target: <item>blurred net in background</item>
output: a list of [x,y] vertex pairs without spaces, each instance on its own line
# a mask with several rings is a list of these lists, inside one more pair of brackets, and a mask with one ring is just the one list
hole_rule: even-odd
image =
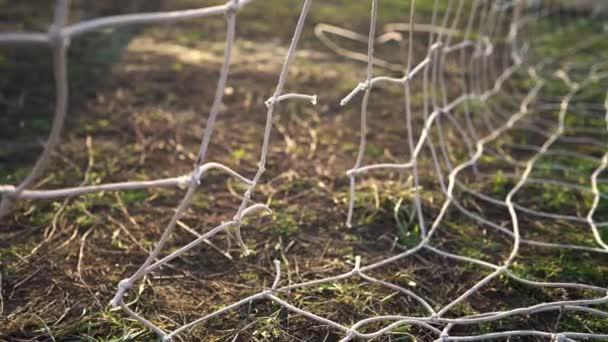
[[[240,229],[247,218],[260,211],[271,212],[272,202],[252,201],[266,169],[276,108],[281,109],[284,101],[318,102],[317,95],[284,91],[313,1],[303,0],[291,43],[286,52],[274,93],[264,102],[267,108],[256,171],[249,177],[224,164],[206,160],[209,146],[226,97],[237,28],[237,13],[245,6],[255,6],[255,1],[234,0],[222,5],[182,11],[125,15],[88,20],[68,25],[69,0],[57,1],[53,24],[48,33],[10,33],[0,35],[0,43],[49,45],[53,52],[56,98],[54,123],[42,154],[31,172],[19,185],[4,185],[0,215],[7,215],[18,200],[46,200],[94,193],[162,187],[184,189],[185,195],[145,261],[120,283],[111,303],[167,341],[177,338],[199,325],[256,302],[268,301],[280,309],[340,333],[341,341],[402,336],[438,341],[526,338],[562,341],[608,338],[605,325],[570,332],[565,316],[581,313],[605,321],[608,289],[593,276],[559,281],[537,280],[539,275],[520,264],[523,256],[532,261],[540,250],[570,251],[604,270],[608,247],[603,239],[608,223],[604,172],[608,166],[608,105],[605,63],[594,55],[603,34],[576,38],[591,16],[602,16],[601,7],[576,10],[556,2],[446,0],[404,2],[402,22],[377,27],[382,0],[372,0],[368,32],[361,33],[326,24],[316,25],[315,34],[325,45],[339,55],[366,64],[364,78],[338,103],[345,108],[360,107],[360,132],[354,167],[347,171],[348,187],[346,205],[346,226],[355,229],[367,226],[365,219],[357,218],[357,198],[363,195],[359,183],[374,174],[407,174],[407,195],[394,202],[394,221],[379,223],[393,227],[394,239],[385,255],[367,259],[354,254],[351,269],[339,274],[296,281],[282,277],[281,262],[274,260],[274,280],[263,289],[234,302],[218,302],[216,309],[184,323],[172,322],[170,330],[136,311],[124,300],[134,285],[204,243],[230,259],[230,243],[225,250],[210,240],[223,233],[242,248],[244,256],[251,253]],[[68,110],[67,50],[71,40],[87,32],[129,24],[170,22],[210,16],[227,16],[226,35],[220,73],[193,170],[185,175],[155,180],[88,185],[87,178],[79,187],[51,190],[34,190],[30,187],[42,176],[59,139]],[[343,281],[371,284],[391,293],[379,301],[398,296],[405,298],[394,314],[380,313],[341,321],[297,304],[301,297],[326,286],[337,286]],[[169,245],[177,227],[191,229],[181,221],[210,174],[220,171],[240,183],[239,202],[231,218],[199,233],[192,231],[196,238],[181,246]],[[369,141],[371,128],[390,128],[374,116],[379,109],[390,104],[391,111],[399,107],[402,157],[375,153]],[[428,256],[450,261],[441,268],[446,280],[434,279],[423,290],[412,279],[404,285],[381,271],[409,258],[428,266]],[[534,297],[536,302],[521,302],[487,295],[506,285],[523,293],[525,288],[556,289]],[[530,329],[518,319],[545,313],[553,314],[549,329]],[[463,281],[457,290],[442,297],[440,282]],[[578,61],[568,59],[582,51]],[[367,44],[367,52],[361,52],[361,44]],[[380,105],[371,102],[380,95]],[[550,259],[536,258],[540,264]]]

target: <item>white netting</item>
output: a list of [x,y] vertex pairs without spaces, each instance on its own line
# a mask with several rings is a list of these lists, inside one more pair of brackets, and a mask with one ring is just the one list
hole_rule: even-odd
[[[583,339],[608,340],[608,335],[595,332],[550,332],[531,330],[502,331],[470,336],[456,336],[451,333],[455,327],[480,324],[547,311],[578,312],[608,318],[608,313],[592,307],[608,303],[608,289],[590,284],[538,282],[520,277],[511,270],[523,244],[541,248],[568,249],[594,253],[608,253],[600,231],[608,222],[597,222],[594,218],[604,194],[600,192],[601,175],[608,167],[608,152],[600,159],[571,150],[551,148],[559,143],[573,147],[583,142],[605,147],[607,143],[593,138],[567,137],[569,109],[575,97],[587,87],[607,77],[600,63],[589,65],[587,72],[555,62],[569,53],[592,45],[597,38],[585,40],[578,46],[565,47],[561,56],[543,56],[535,61],[530,53],[536,36],[522,39],[521,34],[532,21],[552,13],[552,7],[538,2],[537,8],[523,1],[434,0],[431,23],[417,23],[417,1],[411,0],[407,22],[388,25],[384,34],[376,36],[379,0],[372,0],[369,34],[364,35],[327,25],[319,25],[314,32],[335,52],[367,63],[366,78],[340,102],[344,107],[362,95],[360,144],[354,167],[347,172],[350,184],[347,225],[353,225],[357,178],[379,170],[400,170],[412,173],[414,187],[413,206],[420,231],[420,240],[403,252],[366,265],[357,256],[353,270],[340,275],[281,286],[281,264],[276,260],[276,278],[271,287],[171,331],[165,331],[131,309],[123,299],[136,281],[221,232],[234,231],[238,242],[247,251],[240,233],[242,219],[259,211],[271,211],[266,205],[250,203],[252,196],[264,173],[274,112],[279,103],[286,100],[304,100],[316,103],[316,96],[296,93],[284,93],[283,88],[313,0],[304,0],[300,16],[275,90],[266,103],[268,109],[258,171],[250,179],[223,165],[205,160],[226,87],[234,42],[237,11],[253,0],[232,0],[224,5],[178,12],[126,15],[96,19],[67,26],[69,0],[58,0],[53,25],[48,33],[17,33],[0,35],[0,43],[47,44],[53,49],[57,104],[52,130],[43,152],[29,176],[19,186],[4,186],[0,215],[5,215],[15,200],[49,199],[102,191],[115,191],[153,187],[179,187],[187,192],[154,249],[136,272],[120,282],[112,304],[157,333],[164,340],[170,340],[196,325],[257,300],[269,300],[294,313],[343,332],[343,341],[380,337],[403,325],[416,326],[433,334],[437,341],[467,341],[515,337],[550,338],[556,341]],[[29,190],[35,179],[43,173],[52,150],[57,144],[67,109],[66,51],[72,38],[91,31],[128,24],[165,22],[217,15],[227,16],[226,41],[222,69],[194,168],[189,175],[153,181],[116,183],[55,190]],[[291,291],[350,278],[382,286],[408,297],[423,307],[427,314],[413,317],[399,315],[370,317],[348,325],[330,320],[291,304],[280,296]],[[371,276],[370,272],[416,254],[423,250],[458,262],[471,263],[489,272],[447,305],[435,305],[412,290]],[[248,186],[233,220],[220,224],[174,252],[160,256],[205,175],[211,169],[220,170]],[[375,86],[401,87],[409,158],[402,163],[364,164],[368,130],[368,108]],[[502,276],[528,286],[583,290],[586,297],[574,300],[558,300],[506,310],[455,317],[449,317],[450,311],[484,287]],[[513,241],[506,257],[500,264],[449,252],[449,246],[433,246],[433,237],[439,234],[450,210],[455,215],[508,236]],[[524,187],[535,184],[548,185],[585,193],[593,199],[584,214],[543,211],[532,206],[526,198],[517,198]],[[586,225],[598,246],[559,243],[523,237],[523,216]],[[546,177],[534,178],[533,173],[540,159],[553,155],[586,158],[597,164],[588,187]],[[470,170],[475,177],[487,177],[480,162],[484,155],[493,157],[513,169],[512,173],[500,173],[513,184],[503,198],[495,198],[475,189],[463,175]],[[374,66],[393,71],[402,70],[400,66],[374,57],[374,45],[396,40],[407,43],[406,66],[402,77],[374,76]],[[420,184],[421,171],[436,178],[444,197],[438,212],[425,209]],[[494,143],[517,130],[543,137],[539,144],[511,144],[508,149],[528,152],[528,159],[520,161]],[[527,94],[505,91],[506,83],[517,73],[527,74],[532,83]],[[549,78],[567,86],[567,93],[557,99],[540,99]],[[334,42],[332,35],[369,44],[367,55],[351,51]],[[416,83],[423,97],[422,125],[412,111],[412,89]],[[458,160],[453,158],[447,132],[457,135],[468,151]],[[493,208],[501,214],[484,215],[484,211],[470,208],[465,199],[471,196]],[[429,37],[424,56],[416,56],[414,35],[422,32]],[[557,120],[530,120],[535,111],[557,111]],[[458,90],[450,89],[445,76],[454,69],[461,82]],[[368,324],[385,322],[383,329],[371,332],[362,332]],[[507,101],[494,102],[499,95]],[[552,163],[555,169],[568,167]],[[608,114],[604,115],[608,132]]]

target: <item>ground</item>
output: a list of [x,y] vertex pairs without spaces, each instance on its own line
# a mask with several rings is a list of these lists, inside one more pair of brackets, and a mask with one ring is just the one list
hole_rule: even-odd
[[[342,108],[338,101],[365,78],[365,64],[340,57],[319,42],[311,29],[320,22],[340,25],[364,34],[369,24],[369,1],[333,0],[314,7],[294,66],[290,71],[286,90],[320,95],[317,107],[303,102],[281,103],[275,117],[266,175],[253,199],[271,206],[274,214],[249,219],[243,229],[250,256],[222,235],[211,242],[230,253],[225,255],[203,244],[144,280],[128,297],[132,309],[169,330],[268,287],[274,279],[273,259],[281,260],[285,284],[331,276],[350,270],[357,254],[366,265],[412,246],[420,237],[411,209],[414,188],[410,172],[378,172],[360,179],[353,228],[345,227],[348,196],[347,170],[353,166],[358,147],[359,107],[355,102]],[[71,100],[67,124],[49,170],[35,185],[39,189],[118,181],[153,179],[186,174],[191,170],[212,99],[222,58],[225,19],[216,18],[169,25],[110,30],[76,39],[70,51]],[[23,201],[0,224],[0,340],[36,340],[149,341],[157,337],[121,311],[107,307],[119,281],[136,271],[157,241],[183,193],[178,188],[88,195],[55,201]],[[249,176],[256,171],[265,117],[265,100],[272,95],[298,13],[299,1],[256,1],[239,14],[235,54],[222,111],[211,144],[209,160],[221,162]],[[15,184],[27,174],[50,127],[54,101],[50,53],[44,48],[16,46],[0,50],[0,184]],[[573,100],[567,119],[568,137],[592,139],[601,144],[558,141],[552,149],[579,153],[550,155],[539,159],[531,177],[564,181],[590,188],[589,177],[605,152],[608,138],[602,109],[608,83],[600,80],[586,84]],[[256,301],[180,336],[184,341],[338,341],[340,332],[290,313],[267,301]],[[537,24],[531,58],[554,55],[557,60],[540,69],[548,84],[541,92],[542,103],[553,104],[569,90],[554,71],[564,67],[576,82],[585,80],[591,63],[607,58],[608,44],[598,39],[572,54],[560,55],[564,48],[601,36],[601,19],[575,19],[565,28],[553,17]],[[346,325],[379,314],[422,314],[409,298],[353,278],[285,294],[292,304]],[[425,251],[370,273],[375,277],[415,290],[437,307],[447,304],[488,273],[474,265],[452,261]],[[517,274],[540,281],[569,281],[608,287],[608,257],[604,254],[523,246],[514,268]],[[504,198],[516,182],[510,175],[522,171],[522,165],[534,152],[520,146],[540,146],[547,137],[516,128],[490,146],[497,155],[483,155],[478,176],[469,170],[462,175],[463,183],[493,197]],[[375,90],[370,103],[370,136],[365,162],[404,161],[407,154],[402,88],[386,86]],[[511,248],[512,239],[451,210],[432,245],[456,253],[500,264]],[[559,289],[536,289],[501,277],[452,310],[451,316],[523,306],[555,300],[579,298],[589,294]],[[208,175],[182,222],[200,233],[233,216],[240,202],[241,185],[219,174]],[[608,333],[608,322],[590,315],[552,312],[459,328],[454,332],[472,334],[513,329]],[[527,185],[515,200],[533,209],[585,217],[591,194],[544,183]],[[587,224],[524,215],[525,239],[596,246]],[[134,11],[188,8],[202,5],[200,0],[75,3],[74,20]],[[0,29],[44,30],[52,14],[46,1],[16,5],[0,16]],[[421,162],[421,187],[426,215],[435,217],[444,198],[427,153]],[[509,84],[509,93],[491,103],[508,115],[517,111],[518,94],[528,92],[532,81],[523,70]],[[458,194],[462,205],[500,223],[509,223],[507,211],[463,192]],[[557,110],[538,107],[526,122],[547,133],[556,129]],[[381,1],[380,24],[406,19],[408,6],[399,0]],[[468,158],[463,140],[452,127],[445,127],[450,156],[455,164]],[[426,342],[437,338],[412,327],[401,327],[377,341],[408,341],[411,334]],[[603,197],[595,217],[598,222],[608,221],[608,183],[605,174],[598,185]],[[170,242],[172,251],[194,238],[189,231],[179,228]],[[379,56],[401,64],[397,46],[378,49]],[[456,71],[448,74],[450,91],[457,93],[462,86]],[[432,1],[419,1],[420,18],[429,18]],[[425,37],[416,37],[418,60],[424,59]],[[420,113],[423,99],[418,91],[413,95],[414,108]],[[392,74],[389,70],[377,68],[376,74]],[[515,158],[515,163],[506,163],[500,156]],[[424,117],[417,115],[414,121],[419,127]],[[7,1],[0,1],[0,8],[8,8]],[[364,53],[365,45],[352,46]]]

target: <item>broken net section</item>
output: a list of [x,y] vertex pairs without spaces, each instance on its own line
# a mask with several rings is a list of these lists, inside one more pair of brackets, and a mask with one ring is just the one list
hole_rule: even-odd
[[[608,319],[608,313],[593,307],[608,303],[608,289],[591,284],[538,282],[516,274],[516,260],[524,246],[607,254],[608,248],[600,232],[608,223],[596,219],[601,200],[608,196],[599,190],[606,180],[600,177],[608,166],[608,151],[600,157],[579,153],[574,148],[584,143],[608,150],[606,141],[593,138],[608,133],[608,104],[576,103],[590,109],[584,114],[603,118],[606,128],[594,129],[570,125],[571,110],[578,95],[607,76],[602,61],[582,66],[560,62],[572,53],[592,46],[600,37],[584,39],[580,45],[564,47],[560,54],[545,56],[534,51],[534,43],[542,38],[528,29],[537,20],[555,14],[556,7],[522,1],[434,0],[430,23],[417,22],[420,4],[413,0],[407,5],[408,22],[387,25],[385,34],[376,35],[380,0],[372,0],[369,33],[364,35],[327,25],[317,26],[316,33],[335,53],[367,62],[366,77],[340,102],[345,107],[361,96],[361,121],[360,144],[354,167],[346,173],[350,183],[347,226],[354,225],[357,180],[369,173],[390,170],[411,173],[414,186],[413,211],[420,234],[419,240],[402,252],[365,265],[357,256],[353,269],[343,274],[301,283],[282,285],[280,261],[275,262],[276,279],[270,288],[231,304],[171,331],[165,331],[129,308],[124,298],[136,281],[221,232],[234,231],[237,242],[247,251],[239,232],[243,219],[260,211],[271,211],[266,205],[252,203],[251,198],[264,172],[275,108],[284,100],[303,100],[315,103],[316,97],[308,94],[284,93],[283,89],[313,0],[303,0],[300,15],[274,94],[267,101],[266,125],[260,151],[259,169],[251,179],[223,165],[206,161],[207,150],[220,109],[230,66],[238,10],[253,0],[232,0],[224,5],[176,12],[134,14],[103,18],[67,25],[69,0],[58,0],[53,24],[48,33],[12,33],[0,35],[0,43],[47,44],[53,51],[57,103],[53,125],[43,152],[29,176],[18,186],[0,186],[3,196],[0,215],[5,215],[15,201],[65,197],[101,191],[115,191],[153,187],[177,187],[185,190],[185,195],[153,251],[137,271],[119,283],[117,292],[111,303],[158,334],[166,342],[196,326],[253,301],[269,300],[294,313],[343,333],[342,341],[380,337],[402,326],[415,326],[433,336],[436,341],[468,341],[520,337],[566,341],[585,339],[606,340],[608,335],[593,332],[565,331],[558,325],[557,332],[530,330],[499,331],[467,336],[454,333],[459,327],[478,325],[541,312],[581,312]],[[70,39],[87,32],[120,25],[164,22],[220,15],[227,17],[224,61],[194,169],[189,175],[153,181],[115,183],[54,190],[32,190],[28,189],[44,171],[51,151],[58,143],[68,104],[67,51]],[[384,287],[409,298],[423,309],[426,314],[415,316],[395,315],[370,317],[348,325],[325,318],[290,303],[281,296],[292,291],[353,278]],[[486,275],[451,302],[439,305],[404,287],[373,277],[370,272],[425,251],[458,262],[471,264]],[[246,185],[241,204],[232,220],[219,225],[172,253],[161,255],[181,216],[187,209],[205,174],[212,169],[222,171]],[[368,105],[376,87],[399,87],[404,96],[390,100],[402,102],[406,129],[404,142],[409,150],[409,158],[401,163],[364,164],[369,120]],[[529,287],[581,290],[584,295],[580,299],[557,300],[498,311],[451,317],[453,309],[496,280],[506,278]],[[505,258],[494,261],[456,254],[446,245],[436,246],[434,238],[443,232],[447,215],[455,216],[492,230],[509,239]],[[582,193],[589,199],[585,214],[544,211],[535,199],[521,196],[525,187],[556,187]],[[581,234],[592,235],[593,245],[571,244],[536,239],[526,232],[529,216],[544,221],[566,222],[582,227]],[[572,166],[555,162],[557,156],[582,158],[596,164],[588,176],[590,186],[581,186],[555,176],[572,173]],[[374,47],[397,39],[406,46],[405,68],[375,56]],[[496,167],[511,170],[497,173],[506,185],[501,199],[475,188],[475,179],[496,177]],[[434,178],[443,196],[438,210],[429,206],[420,185],[422,177]],[[332,35],[369,44],[367,54],[350,51],[334,41]],[[534,143],[499,143],[503,137],[520,133],[537,136]],[[567,91],[560,96],[543,96],[548,83],[559,81]],[[516,75],[527,75],[526,93],[508,85]],[[422,34],[427,38],[423,55],[414,49],[414,37]],[[448,143],[454,134],[467,148],[460,154]],[[402,72],[401,76],[375,76],[374,67],[391,72]],[[414,110],[413,93],[422,94],[422,111]],[[459,87],[454,90],[446,80],[460,77]],[[470,197],[484,203],[484,208],[470,206]],[[365,333],[366,327],[380,323],[383,328]],[[568,26],[558,28],[566,34]],[[554,116],[540,117],[549,111]],[[485,206],[494,208],[489,215]]]

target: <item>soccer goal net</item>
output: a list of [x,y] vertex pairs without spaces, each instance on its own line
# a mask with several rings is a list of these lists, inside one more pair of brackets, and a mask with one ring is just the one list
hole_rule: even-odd
[[[11,44],[26,49],[33,45],[47,46],[52,51],[55,100],[53,121],[42,152],[28,174],[14,184],[1,185],[0,217],[7,223],[23,214],[20,204],[105,193],[164,188],[184,194],[166,221],[145,259],[111,286],[116,290],[109,304],[159,336],[164,341],[187,339],[192,330],[259,302],[272,303],[272,312],[283,312],[281,320],[305,319],[311,327],[323,326],[341,341],[362,340],[419,340],[430,341],[527,340],[568,341],[608,339],[607,237],[608,223],[608,81],[607,56],[595,47],[606,44],[602,26],[603,7],[592,2],[449,0],[359,1],[368,7],[367,27],[346,28],[323,23],[311,27],[310,12],[328,5],[324,1],[298,0],[298,15],[282,24],[293,33],[272,91],[265,98],[265,112],[239,112],[239,116],[258,116],[264,119],[263,132],[256,140],[257,170],[238,170],[238,166],[211,160],[208,155],[224,113],[239,30],[238,14],[264,0],[231,0],[224,4],[185,10],[128,14],[70,22],[70,0],[57,0],[49,32],[0,33],[0,44]],[[165,178],[104,183],[84,182],[76,187],[48,188],[36,184],[45,174],[61,141],[63,125],[71,113],[68,96],[70,43],[91,32],[131,25],[151,25],[222,16],[226,17],[221,66],[213,94],[205,99],[210,105],[190,172]],[[274,267],[259,271],[273,274],[272,281],[232,302],[216,296],[208,312],[188,312],[188,318],[151,316],[137,309],[142,286],[157,286],[148,279],[184,257],[195,257],[202,247],[231,260],[234,249],[219,246],[216,240],[235,242],[244,256],[252,252],[244,235],[262,221],[262,215],[281,216],[271,199],[258,193],[265,184],[277,114],[286,108],[310,111],[325,106],[357,115],[358,135],[340,136],[351,144],[352,166],[343,170],[343,198],[332,203],[344,216],[339,233],[350,237],[367,228],[365,238],[376,235],[385,252],[372,254],[350,250],[343,253],[347,270],[320,273],[306,270],[306,263],[298,265],[298,276],[286,271],[290,259],[279,254],[272,257]],[[314,94],[300,89],[295,64],[303,58],[297,51],[309,38],[362,78],[336,99],[322,95],[335,93],[319,87]],[[231,193],[240,199],[229,218],[195,232],[182,221],[199,195],[217,198],[205,183],[219,178],[231,178]],[[327,290],[331,299],[345,292],[357,298],[362,283],[382,289],[369,297],[377,304],[399,298],[390,310],[369,308],[364,315],[336,316],[301,301]],[[379,222],[366,215],[380,202],[376,183],[388,179],[384,187],[403,194],[392,205],[390,219]],[[576,265],[568,266],[575,276],[556,277],[551,268],[566,272],[559,255],[577,255]],[[377,148],[384,136],[392,133],[396,155]],[[194,237],[184,244],[175,245],[174,236],[177,229],[188,229]],[[426,269],[413,278],[397,278],[403,268]],[[400,11],[400,22],[383,22],[383,11]],[[384,123],[385,115],[394,115],[400,119]],[[446,293],[445,282],[455,285]],[[292,6],[286,1],[272,6]],[[303,209],[309,203],[294,202]],[[246,131],[246,125],[231,128]],[[255,338],[273,340],[273,335]],[[129,260],[128,251],[120,259]]]

